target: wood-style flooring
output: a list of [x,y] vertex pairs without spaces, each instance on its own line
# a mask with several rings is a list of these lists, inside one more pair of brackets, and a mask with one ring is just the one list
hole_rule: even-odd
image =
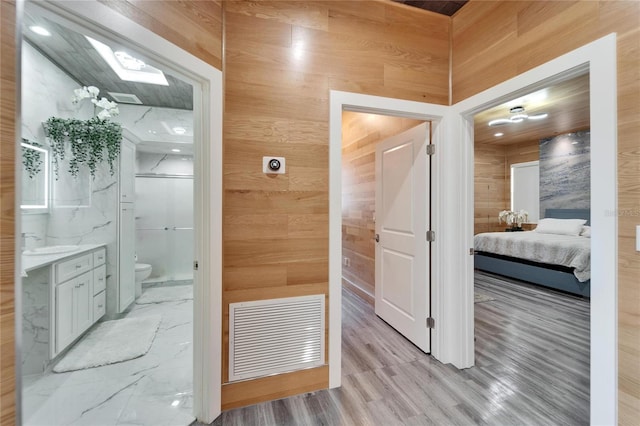
[[476,271],[476,292],[495,299],[475,304],[476,367],[462,370],[446,365],[423,353],[376,316],[371,306],[351,292],[343,292],[343,379],[341,388],[310,393],[224,412],[213,424],[218,425],[538,425],[587,425],[589,421],[589,301],[584,299]]

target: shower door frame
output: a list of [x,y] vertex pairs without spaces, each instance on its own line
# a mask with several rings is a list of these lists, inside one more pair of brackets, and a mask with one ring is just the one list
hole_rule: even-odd
[[[222,119],[223,105],[222,72],[139,24],[96,0],[72,1],[49,0],[37,2],[37,6],[49,12],[51,17],[69,28],[86,34],[98,40],[118,43],[132,47],[158,64],[194,86],[194,262],[199,266],[194,271],[194,299],[193,372],[194,416],[203,423],[211,423],[221,413],[221,329],[222,307],[221,291],[222,285]],[[17,14],[18,46],[22,41],[22,26],[25,0],[18,0]],[[22,385],[20,379],[18,366],[16,386],[18,419],[21,419],[21,401]],[[16,305],[16,331],[21,329],[21,309]],[[16,334],[17,357],[20,358],[20,335]]]

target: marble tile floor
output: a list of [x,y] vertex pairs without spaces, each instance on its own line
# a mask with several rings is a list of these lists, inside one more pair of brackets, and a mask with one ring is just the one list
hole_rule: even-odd
[[475,304],[476,366],[462,371],[442,363],[423,353],[375,315],[371,306],[351,292],[343,291],[343,309],[342,388],[319,391],[224,412],[212,425],[510,425],[589,425],[589,300],[481,272],[476,272],[475,289],[495,299]]
[[195,420],[192,414],[193,400],[192,367],[193,334],[192,330],[193,300],[178,301],[141,305],[133,304],[125,317],[135,317],[159,314],[163,317],[158,332],[148,353],[137,359],[101,367],[59,374],[50,372],[44,375],[23,376],[23,424],[29,426],[51,426],[74,425],[100,426],[123,425],[168,425],[172,426],[189,425]]

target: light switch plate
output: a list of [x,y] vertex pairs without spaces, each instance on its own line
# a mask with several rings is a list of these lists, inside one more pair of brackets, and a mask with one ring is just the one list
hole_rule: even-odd
[[[285,164],[285,157],[264,156],[263,159],[263,173],[268,174],[285,174],[286,169]],[[280,166],[277,170],[270,169],[270,163],[273,159],[279,162]]]
[[640,225],[637,225],[636,228],[636,251],[640,252]]

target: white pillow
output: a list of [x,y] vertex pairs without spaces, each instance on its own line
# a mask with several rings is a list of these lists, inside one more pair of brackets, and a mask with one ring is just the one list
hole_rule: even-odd
[[587,237],[585,238],[590,238],[591,234],[591,227],[586,225],[584,225],[580,234],[580,236]]
[[535,230],[535,232],[551,234],[579,236],[586,221],[582,219],[567,219],[545,218],[540,220]]

